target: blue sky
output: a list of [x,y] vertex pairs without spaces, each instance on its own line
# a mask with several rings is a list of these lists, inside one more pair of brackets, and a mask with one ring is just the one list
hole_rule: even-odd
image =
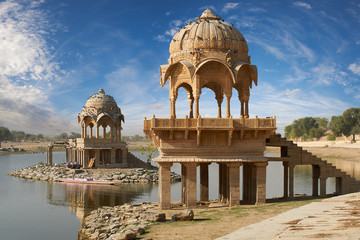
[[[308,116],[327,117],[340,114],[347,108],[360,106],[360,0],[274,1],[170,1],[68,0],[12,1],[0,1],[0,125],[27,132],[54,135],[63,132],[80,131],[80,126],[77,122],[77,115],[85,104],[88,97],[97,92],[100,87],[114,97],[125,116],[123,135],[142,134],[143,117],[149,118],[154,114],[158,117],[169,117],[168,87],[160,88],[159,66],[168,62],[170,41],[177,30],[209,8],[226,21],[234,24],[247,40],[252,62],[258,69],[258,85],[251,90],[250,105],[250,117],[263,117],[276,115],[279,133],[295,119]],[[217,117],[215,94],[207,89],[200,97],[200,114],[204,117]],[[189,112],[185,91],[180,89],[176,107],[178,117],[183,117]],[[236,93],[231,101],[231,115],[239,117],[240,108]]]

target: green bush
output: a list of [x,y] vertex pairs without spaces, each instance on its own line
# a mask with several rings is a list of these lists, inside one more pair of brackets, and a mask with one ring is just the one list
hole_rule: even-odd
[[330,141],[335,141],[336,139],[335,135],[333,134],[331,134],[327,136],[327,140]]

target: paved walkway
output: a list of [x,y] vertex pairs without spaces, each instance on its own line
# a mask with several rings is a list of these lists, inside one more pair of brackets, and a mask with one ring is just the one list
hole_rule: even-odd
[[216,240],[252,239],[292,239],[339,239],[360,240],[360,193],[354,193],[326,199],[320,202],[315,202],[286,212],[260,222],[242,228],[234,232],[219,238]]

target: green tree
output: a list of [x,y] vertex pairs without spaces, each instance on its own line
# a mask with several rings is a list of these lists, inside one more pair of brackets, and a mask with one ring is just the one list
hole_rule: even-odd
[[301,137],[305,140],[309,138],[318,138],[322,137],[327,129],[328,121],[326,118],[322,118],[304,117],[306,118],[302,118],[295,120],[294,120],[292,124],[285,127],[285,135],[287,139],[292,138],[292,139]]
[[79,133],[73,132],[72,131],[68,137],[68,139],[70,139],[81,138],[81,134]]
[[359,134],[360,132],[360,108],[351,108],[344,111],[343,115],[337,116],[333,116],[329,124],[329,128],[332,130],[335,135],[336,136],[340,136],[343,134],[346,136],[354,135],[352,136],[355,137],[355,134]]
[[317,122],[321,128],[326,129],[328,128],[329,120],[326,118],[315,118]]
[[64,132],[55,137],[55,140],[60,141],[66,141],[68,138],[68,134]]
[[285,137],[288,139],[292,138],[291,134],[292,132],[292,125],[287,125],[289,126],[286,126],[284,130],[285,132]]
[[1,126],[0,129],[0,141],[12,140],[10,139],[12,138],[10,130],[8,128],[4,127]]
[[329,124],[329,128],[333,133],[336,137],[341,136],[344,131],[345,127],[345,124],[343,119],[342,116],[332,116],[331,120]]
[[38,134],[37,137],[38,141],[44,141],[45,139],[44,135],[42,134]]
[[11,130],[12,140],[15,141],[20,142],[21,140],[25,140],[25,135],[26,135],[24,131],[19,131],[13,130],[12,132]]
[[151,164],[151,160],[153,155],[158,151],[156,146],[152,143],[148,144],[146,147],[142,147],[140,148],[141,154],[142,155],[146,155],[147,161],[145,162],[149,165]]

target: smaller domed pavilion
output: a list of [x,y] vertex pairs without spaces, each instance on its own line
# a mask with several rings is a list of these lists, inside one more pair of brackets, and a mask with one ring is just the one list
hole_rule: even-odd
[[121,141],[121,122],[124,122],[124,115],[122,114],[120,109],[112,96],[105,94],[104,90],[100,88],[99,92],[89,97],[86,103],[78,117],[78,122],[81,123],[81,138],[70,141],[66,151],[66,158],[67,162],[78,162],[83,167],[109,168],[120,167],[128,167],[128,155],[127,144]]

